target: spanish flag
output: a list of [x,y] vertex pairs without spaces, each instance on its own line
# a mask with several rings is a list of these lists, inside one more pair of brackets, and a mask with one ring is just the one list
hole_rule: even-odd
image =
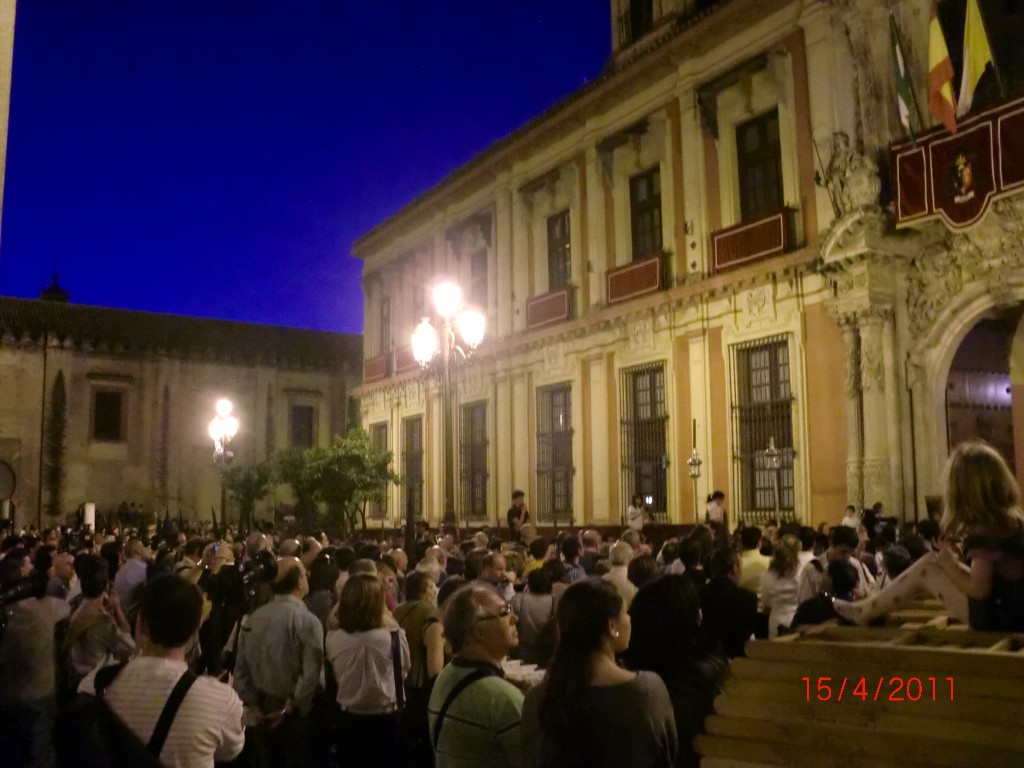
[[952,90],[952,80],[954,72],[941,26],[937,14],[935,2],[932,2],[929,30],[929,73],[928,77],[929,111],[938,120],[952,133],[956,133],[956,112],[955,101]]
[[963,52],[963,70],[956,112],[957,118],[965,115],[970,111],[976,88],[988,64],[993,62],[992,54],[977,0],[967,0]]

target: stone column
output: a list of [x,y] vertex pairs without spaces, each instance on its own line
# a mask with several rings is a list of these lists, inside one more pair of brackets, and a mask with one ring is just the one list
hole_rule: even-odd
[[861,341],[861,381],[862,387],[864,450],[863,469],[865,505],[880,501],[888,507],[892,504],[891,492],[892,488],[890,457],[888,414],[886,399],[886,382],[883,343],[884,318],[878,313],[867,312],[860,315],[859,321]]
[[860,333],[855,319],[845,319],[841,322],[846,350],[845,380],[847,420],[847,503],[862,507],[864,502],[863,469],[863,405],[861,387]]

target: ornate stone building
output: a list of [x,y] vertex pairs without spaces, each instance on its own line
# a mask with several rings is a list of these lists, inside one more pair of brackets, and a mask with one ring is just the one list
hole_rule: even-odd
[[[893,173],[905,141],[895,104],[890,7],[920,103],[926,104],[928,3],[650,0],[611,0],[613,53],[600,77],[475,158],[357,241],[353,253],[364,261],[366,351],[361,420],[394,451],[407,482],[393,491],[386,514],[438,517],[443,504],[442,413],[437,381],[421,375],[410,351],[410,333],[431,310],[429,291],[441,279],[454,278],[488,319],[488,337],[470,364],[455,372],[457,500],[461,517],[478,523],[499,521],[513,489],[522,487],[540,520],[617,522],[634,492],[642,494],[660,517],[677,523],[703,519],[704,499],[714,488],[727,492],[730,509],[749,521],[787,515],[811,523],[838,520],[845,504],[882,503],[898,516],[923,514],[926,496],[941,492],[940,470],[951,443],[983,434],[1012,454],[1010,387],[1013,319],[999,313],[1024,299],[1020,210],[1013,174],[995,184],[980,214],[957,232],[907,179],[932,179],[918,156]],[[982,8],[995,14],[993,48],[1013,72],[1022,18],[1015,7]],[[1001,363],[980,343],[959,344],[981,320],[981,333],[1007,347]],[[965,125],[995,126],[982,97]],[[1013,118],[1015,78],[1007,77],[1010,96],[1000,96],[1004,119]],[[693,483],[686,462],[695,448],[702,459],[701,476]],[[1002,158],[1024,157],[1020,142],[1005,141]],[[921,145],[940,147],[946,132],[921,134]],[[941,5],[944,17],[956,17],[955,0]]]
[[[236,464],[247,465],[268,458],[277,448],[328,444],[332,435],[344,432],[359,416],[349,393],[358,382],[362,343],[359,336],[67,304],[67,294],[51,285],[42,301],[0,297],[0,462],[14,472],[17,483],[13,499],[17,525],[56,522],[40,513],[51,501],[48,467],[52,455],[43,447],[63,398],[64,428],[62,510],[72,513],[83,501],[96,503],[99,516],[114,512],[122,501],[139,505],[151,513],[207,519],[220,502],[219,472],[212,463],[213,444],[207,432],[217,398],[229,398],[241,425],[232,447]],[[291,501],[283,487],[258,510],[277,501]]]

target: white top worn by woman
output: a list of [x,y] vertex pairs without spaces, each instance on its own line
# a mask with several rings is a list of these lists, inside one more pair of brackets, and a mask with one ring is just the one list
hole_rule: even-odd
[[[340,629],[328,631],[325,642],[326,655],[332,666],[338,689],[337,701],[342,710],[366,714],[378,714],[397,704],[392,654],[391,633],[386,627],[361,632],[350,633]],[[411,666],[409,647],[405,632],[398,629],[402,673],[404,678]]]
[[789,628],[799,604],[797,597],[799,585],[795,573],[788,576],[780,577],[776,571],[770,568],[761,575],[759,594],[759,611],[769,614],[769,638],[774,638],[778,636],[779,625]]
[[641,532],[644,526],[644,518],[647,513],[643,507],[637,507],[631,504],[628,508],[627,513],[627,524],[629,528]]

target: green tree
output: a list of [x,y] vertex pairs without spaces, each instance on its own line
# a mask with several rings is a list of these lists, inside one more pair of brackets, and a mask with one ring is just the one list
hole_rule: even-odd
[[63,372],[58,370],[51,392],[50,405],[46,423],[44,445],[45,461],[45,484],[48,496],[46,511],[48,515],[56,517],[62,514],[62,500],[64,481],[64,471],[65,439],[67,422],[66,403],[66,393]]
[[388,483],[400,483],[400,477],[391,470],[392,452],[378,449],[364,429],[357,428],[351,430],[343,436],[336,437],[332,443],[318,458],[317,476],[318,480],[318,497],[340,516],[339,524],[346,533],[355,530],[357,518],[364,532],[367,528],[366,515],[366,505],[371,502],[381,503],[385,500]]
[[[226,489],[231,498],[237,503],[240,511],[239,526],[245,530],[251,530],[256,503],[266,497],[270,491],[273,478],[273,471],[271,466],[267,461],[248,466],[242,466],[236,465],[228,467],[224,473],[224,481]],[[222,526],[225,522],[222,518],[221,522]]]
[[274,458],[274,471],[277,481],[290,487],[296,502],[296,516],[307,525],[311,522],[315,509],[315,503],[320,485],[319,476],[323,450],[318,448],[305,449],[290,447],[278,451]]

